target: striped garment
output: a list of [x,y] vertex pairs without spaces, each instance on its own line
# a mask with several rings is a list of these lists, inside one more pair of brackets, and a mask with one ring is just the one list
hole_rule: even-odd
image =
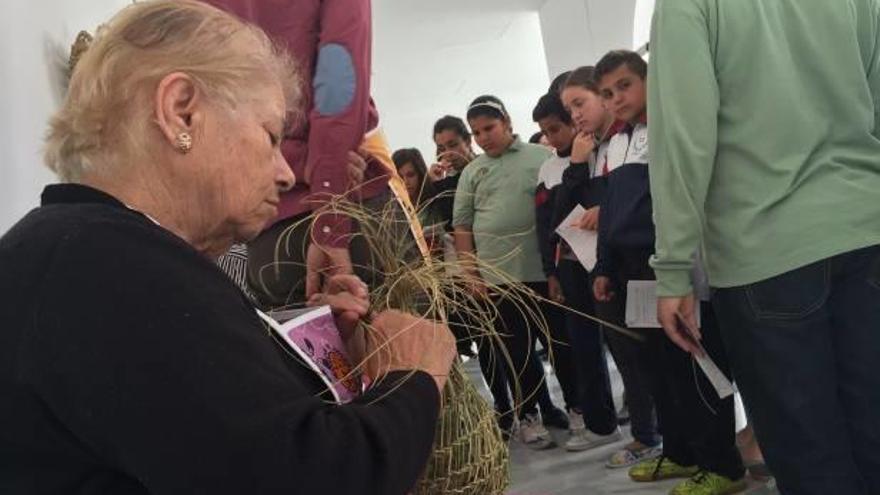
[[244,244],[234,244],[227,253],[219,257],[217,261],[219,268],[230,277],[233,281],[244,293],[250,300],[255,301],[255,297],[249,288],[247,282],[247,273],[248,255],[247,246]]

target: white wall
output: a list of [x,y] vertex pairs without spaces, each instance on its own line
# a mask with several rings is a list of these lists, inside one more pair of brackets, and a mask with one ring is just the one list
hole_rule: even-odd
[[633,46],[639,48],[649,42],[651,23],[655,5],[655,0],[637,0],[635,7],[633,26]]
[[594,65],[608,51],[614,49],[633,49],[633,23],[636,0],[547,0],[539,10],[547,64],[551,77],[583,65]]
[[504,101],[512,117],[514,129],[526,139],[539,128],[531,120],[531,112],[539,97],[546,92],[549,82],[539,19],[536,9],[520,3],[519,8],[448,8],[438,9],[430,3],[407,0],[375,0],[373,4],[374,30],[372,91],[380,112],[382,123],[393,149],[404,147],[418,147],[430,165],[434,154],[432,127],[437,118],[449,113],[463,118],[469,101],[482,94],[494,94]]
[[38,204],[40,191],[45,184],[53,180],[52,174],[42,164],[42,140],[48,119],[59,104],[63,79],[58,64],[64,64],[71,44],[79,30],[86,29],[92,32],[97,25],[129,2],[124,0],[7,0],[4,4],[7,14],[0,18],[0,116],[0,234],[6,231],[27,211]]

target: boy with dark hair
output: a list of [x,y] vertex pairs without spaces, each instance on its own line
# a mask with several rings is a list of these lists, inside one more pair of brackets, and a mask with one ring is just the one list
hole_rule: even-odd
[[[551,92],[541,97],[533,112],[533,119],[557,152],[542,164],[539,174],[536,195],[536,231],[542,259],[542,267],[548,281],[550,298],[558,302],[564,302],[573,309],[584,314],[595,314],[592,298],[587,290],[588,273],[571,253],[567,245],[554,232],[568,212],[556,212],[556,193],[563,183],[563,175],[570,165],[589,168],[588,162],[593,153],[591,148],[585,156],[573,157],[572,148],[577,134],[570,116],[557,93]],[[571,435],[565,445],[567,450],[580,451],[615,442],[621,438],[616,419],[605,355],[602,349],[600,328],[593,322],[572,312],[566,312],[564,325],[571,348],[571,361],[575,376],[576,391],[562,391],[576,397],[573,403],[567,401]],[[557,275],[557,256],[563,251],[565,255],[558,258],[558,268],[581,276]]]
[[[662,456],[635,464],[628,473],[634,481],[653,481],[672,478],[689,478],[670,491],[674,495],[718,495],[738,492],[745,488],[744,469],[735,445],[733,398],[719,400],[702,373],[695,373],[688,353],[680,349],[657,330],[637,329],[645,335],[645,343],[640,347],[642,362],[652,379],[651,388],[664,441]],[[609,147],[609,171],[606,195],[600,211],[597,274],[593,287],[596,300],[609,301],[615,298],[625,302],[627,283],[633,280],[655,280],[648,258],[653,254],[655,237],[648,170],[648,146],[646,74],[648,66],[636,52],[612,51],[596,65],[596,79],[607,108],[619,120],[627,122],[627,126],[612,138]],[[723,369],[727,368],[725,355],[711,307],[703,304],[703,343],[709,355]]]

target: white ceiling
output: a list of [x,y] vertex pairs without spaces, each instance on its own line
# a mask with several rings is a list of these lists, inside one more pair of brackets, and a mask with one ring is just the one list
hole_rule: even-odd
[[531,108],[549,84],[537,9],[543,0],[492,0],[473,2],[462,0],[435,2],[408,0],[373,0],[373,93],[378,105],[383,125],[393,148],[414,146],[420,148],[428,161],[433,157],[431,127],[436,119],[447,113],[462,116],[467,105],[474,97],[486,93],[496,94],[504,100],[513,116],[515,129],[528,135],[535,127],[531,121]]

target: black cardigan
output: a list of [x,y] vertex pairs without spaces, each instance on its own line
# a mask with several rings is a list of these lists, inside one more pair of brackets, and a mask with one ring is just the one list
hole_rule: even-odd
[[3,494],[55,493],[74,494],[316,494],[406,493],[423,468],[430,451],[439,407],[439,395],[431,377],[422,372],[407,377],[397,389],[399,372],[348,406],[328,405],[315,394],[323,388],[314,375],[276,344],[234,284],[211,262],[174,235],[100,191],[77,185],[54,185],[44,190],[42,207],[35,209],[0,239],[0,489]]

